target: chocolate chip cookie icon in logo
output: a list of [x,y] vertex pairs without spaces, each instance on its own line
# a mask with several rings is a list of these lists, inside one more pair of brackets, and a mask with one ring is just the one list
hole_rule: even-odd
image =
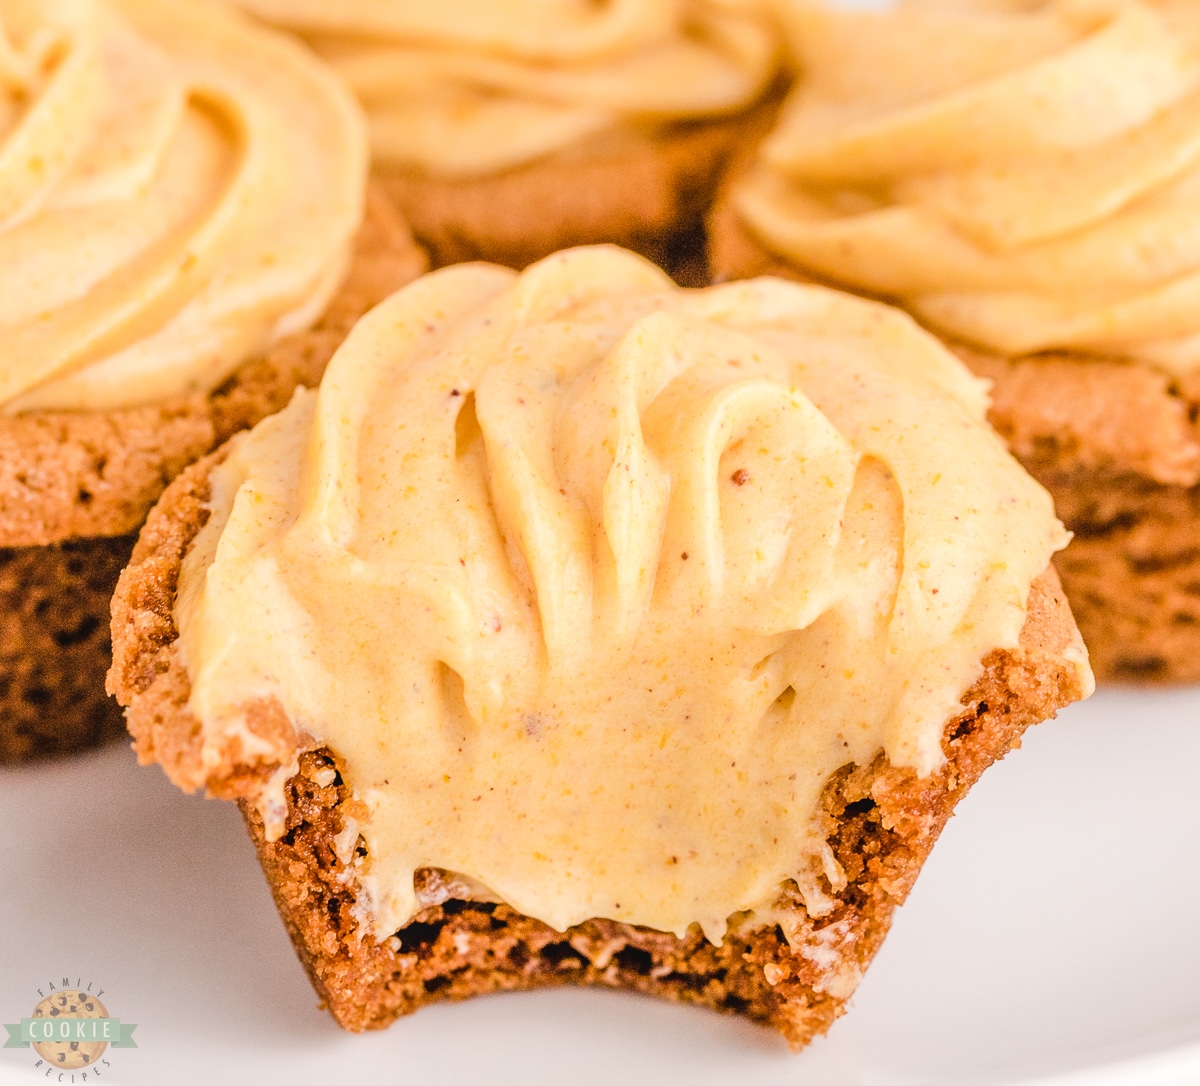
[[[64,1019],[68,1018],[89,1019],[108,1019],[107,1010],[99,1000],[86,992],[75,989],[54,994],[40,1001],[34,1008],[33,1015],[34,1019]],[[33,1047],[49,1064],[67,1069],[80,1069],[95,1063],[107,1049],[108,1041],[102,1040],[96,1041],[72,1039],[64,1040],[34,1041]]]
[[3,1048],[32,1048],[38,1057],[34,1069],[50,1076],[56,1068],[60,1073],[57,1081],[65,1083],[90,1083],[111,1066],[105,1055],[109,1048],[138,1048],[132,1036],[137,1025],[110,1016],[107,1008],[100,998],[104,989],[82,979],[63,978],[61,984],[49,983],[36,991],[39,998],[30,1016],[17,1023],[3,1023],[8,1036]]

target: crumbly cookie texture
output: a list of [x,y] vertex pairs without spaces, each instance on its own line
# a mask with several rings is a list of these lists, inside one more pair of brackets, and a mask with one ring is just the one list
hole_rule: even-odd
[[103,676],[110,662],[109,600],[147,512],[174,476],[228,437],[285,406],[297,386],[317,383],[327,362],[359,316],[425,270],[426,259],[386,199],[374,193],[347,281],[315,329],[281,341],[262,358],[246,364],[210,395],[189,395],[150,407],[92,413],[42,412],[0,417],[0,602],[4,603],[0,652],[0,764],[80,750],[121,732],[119,706],[103,694]]
[[[1076,537],[1055,560],[1099,680],[1128,682],[1194,682],[1200,680],[1200,378],[1174,379],[1155,369],[1110,358],[1057,352],[1009,360],[949,342],[968,367],[994,381],[991,421],[1023,464],[1052,494],[1059,516]],[[721,199],[709,219],[710,265],[717,280],[772,275],[812,282],[821,281],[773,256],[749,234],[728,202]]]
[[[878,758],[868,766],[843,768],[829,783],[822,800],[830,844],[848,879],[831,914],[813,920],[795,896],[785,896],[779,920],[793,929],[788,940],[779,924],[733,928],[719,947],[692,931],[684,938],[597,918],[560,933],[501,904],[476,900],[449,874],[427,868],[417,875],[424,911],[382,944],[362,938],[355,912],[356,876],[336,839],[355,808],[328,749],[306,750],[286,787],[286,833],[269,843],[260,817],[248,802],[276,766],[243,767],[241,739],[232,739],[218,765],[199,763],[198,724],[186,707],[191,685],[176,646],[174,610],[180,563],[208,516],[209,472],[225,455],[221,449],[185,472],[170,488],[147,522],[113,602],[114,661],[108,687],[129,710],[127,719],[141,762],[158,761],[173,780],[207,788],[210,794],[242,800],[246,821],[286,926],[324,1006],[350,1031],[380,1028],[430,1002],[460,999],[485,992],[578,983],[622,987],[746,1016],[779,1030],[795,1049],[830,1027],[886,934],[894,907],[903,901],[952,809],[987,766],[1018,745],[1024,729],[1084,694],[1077,666],[1063,655],[1075,643],[1076,629],[1053,569],[1034,582],[1020,648],[990,653],[979,681],[962,698],[962,711],[944,728],[944,767],[923,780]],[[276,705],[249,706],[247,728],[258,738],[299,737]]]
[[99,679],[111,660],[109,618],[111,596],[135,542],[133,534],[109,538],[86,539],[42,546],[0,548],[0,765],[55,755],[97,745],[123,733],[121,707],[105,693]]
[[745,118],[680,126],[660,138],[640,140],[608,151],[562,153],[492,176],[460,180],[425,177],[377,166],[376,178],[411,225],[416,238],[428,249],[435,267],[472,260],[487,260],[520,269],[555,251],[582,244],[613,242],[652,258],[683,279],[701,278],[688,270],[689,248],[680,241],[695,236],[724,166],[758,113],[775,111],[774,98]]
[[1098,675],[1116,680],[1196,682],[1200,675],[1200,388],[1190,388],[1146,367],[1097,358],[1049,354],[1028,359],[1006,360],[951,345],[971,368],[995,381],[992,421],[1017,456],[1053,495],[1059,515],[1076,538],[1055,558]]

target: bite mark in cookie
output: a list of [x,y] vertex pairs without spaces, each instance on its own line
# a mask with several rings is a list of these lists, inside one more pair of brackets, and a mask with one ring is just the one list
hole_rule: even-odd
[[[159,762],[177,784],[243,800],[286,920],[319,989],[351,1029],[382,1023],[432,997],[577,977],[686,997],[685,962],[694,964],[702,1000],[771,1022],[798,1044],[831,1020],[853,989],[955,798],[1036,719],[1091,689],[1086,659],[1046,563],[1065,539],[1045,493],[1020,470],[985,423],[982,386],[903,314],[823,290],[766,280],[686,293],[632,254],[600,248],[563,252],[521,274],[475,266],[436,273],[400,292],[362,322],[338,353],[317,395],[306,395],[180,478],[151,518],[114,602],[115,662],[109,685],[125,704],[141,758]],[[442,939],[441,908],[452,901],[449,940],[413,988],[401,974]],[[509,944],[502,964],[485,942],[467,967],[481,916]],[[873,836],[839,836],[861,817],[896,835],[884,849]],[[755,967],[714,985],[735,954],[749,954]],[[463,984],[441,972],[452,946]],[[305,911],[319,903],[332,928]]]

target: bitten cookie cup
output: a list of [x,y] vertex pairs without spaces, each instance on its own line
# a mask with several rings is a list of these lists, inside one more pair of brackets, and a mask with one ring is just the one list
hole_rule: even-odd
[[1090,692],[1091,672],[1048,556],[1064,541],[1046,495],[1010,460],[984,422],[978,381],[902,314],[827,291],[764,281],[689,293],[630,254],[600,248],[556,255],[518,277],[481,266],[438,272],[399,293],[362,321],[335,358],[321,388],[183,472],[151,513],[113,600],[114,663],[109,679],[144,763],[157,762],[179,787],[238,801],[286,927],[323,1003],[347,1030],[378,1029],[430,1002],[565,983],[621,987],[751,1017],[801,1047],[841,1015],[954,806],[988,765],[1019,744],[1023,730]]
[[72,4],[21,5],[0,15],[0,27],[12,48],[5,95],[21,101],[0,125],[5,222],[0,231],[0,401],[0,763],[78,751],[121,733],[120,707],[102,689],[110,658],[108,602],[148,510],[175,474],[237,432],[283,406],[298,384],[313,384],[355,320],[381,298],[423,272],[428,262],[385,197],[367,192],[366,134],[356,105],[332,75],[287,39],[208,5],[157,0],[85,0]]
[[[1053,570],[1035,584],[1020,648],[988,656],[981,681],[964,694],[961,714],[948,721],[942,737],[946,766],[927,779],[888,766],[882,757],[866,767],[848,767],[829,782],[820,802],[829,819],[828,844],[848,879],[827,916],[811,919],[794,895],[788,897],[790,931],[778,926],[731,930],[717,947],[695,930],[683,938],[602,918],[558,931],[505,905],[473,898],[471,887],[444,870],[419,870],[416,889],[423,907],[409,923],[381,943],[361,936],[356,875],[346,858],[346,830],[360,814],[328,748],[306,752],[284,786],[286,809],[283,836],[270,841],[254,801],[274,767],[235,768],[207,783],[211,795],[238,800],[280,915],[323,1006],[348,1031],[379,1029],[425,1005],[491,993],[582,983],[616,987],[748,1017],[780,1032],[795,1050],[826,1031],[848,1008],[849,997],[874,956],[954,807],[987,767],[1019,745],[1022,732],[1083,695],[1076,666],[1063,657],[1078,635]],[[210,461],[191,467],[169,490],[149,520],[114,602],[115,664],[110,684],[119,699],[132,707],[128,718],[140,759],[173,768],[190,765],[195,721],[188,711],[189,681],[176,649],[173,608],[180,561],[205,519]],[[282,725],[266,713],[252,721],[255,734],[268,734]]]
[[[1195,194],[1200,133],[1193,90],[1200,33],[1193,6],[1175,1],[945,7],[919,1],[886,13],[846,12],[817,2],[792,5],[791,41],[806,75],[761,148],[732,167],[709,221],[710,267],[718,280],[765,274],[827,284],[904,307],[993,385],[992,422],[1024,465],[1049,489],[1075,542],[1055,560],[1100,678],[1128,682],[1200,681],[1200,251],[1195,242],[1200,210]],[[1052,86],[1054,110],[1030,104]],[[1113,110],[1093,108],[1111,89]]]
[[562,248],[605,241],[631,248],[691,280],[702,280],[702,221],[725,163],[760,115],[774,112],[781,92],[776,29],[766,6],[754,0],[658,0],[578,6],[466,0],[430,5],[421,0],[392,0],[359,8],[332,0],[235,0],[240,6],[273,25],[297,32],[341,73],[363,102],[371,125],[375,174],[439,266],[482,259],[520,268]]

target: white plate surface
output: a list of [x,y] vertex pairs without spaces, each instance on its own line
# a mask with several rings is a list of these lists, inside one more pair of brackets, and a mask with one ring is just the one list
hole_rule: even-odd
[[[584,1083],[809,1084],[816,1086],[977,1086],[1012,1083],[1082,1086],[1196,1086],[1200,1081],[1200,689],[1160,693],[1104,692],[1030,732],[1024,748],[990,771],[958,810],[844,1019],[799,1057],[764,1030],[717,1015],[618,993],[573,990],[491,997],[456,1006],[430,1008],[378,1035],[345,1036],[320,1012],[279,920],[234,807],[176,793],[156,768],[140,769],[123,746],[59,765],[0,773],[0,1023],[27,1017],[46,982],[68,975],[104,988],[109,1014],[137,1023],[137,1050],[110,1050],[99,1083],[210,1085],[471,1082],[494,1084]],[[0,1050],[0,1084],[42,1082],[32,1050]]]

